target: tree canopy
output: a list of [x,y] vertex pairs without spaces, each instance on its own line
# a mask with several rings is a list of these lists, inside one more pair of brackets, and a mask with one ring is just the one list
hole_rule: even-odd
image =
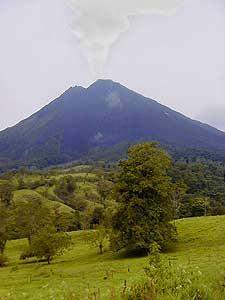
[[113,234],[111,240],[111,244],[112,248],[118,250],[125,247],[130,249],[148,252],[150,247],[151,243],[156,242],[163,248],[169,240],[175,236],[175,227],[170,222],[173,217],[173,196],[174,186],[170,178],[166,173],[171,164],[171,160],[168,154],[163,150],[157,147],[157,143],[146,143],[148,142],[131,147],[128,151],[128,159],[120,162],[120,169],[118,173],[118,181],[115,186],[114,196],[119,203],[119,207],[113,219]]

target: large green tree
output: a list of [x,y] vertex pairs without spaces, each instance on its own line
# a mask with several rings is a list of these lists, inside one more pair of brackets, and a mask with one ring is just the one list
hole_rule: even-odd
[[166,246],[167,242],[174,238],[176,231],[174,225],[170,222],[173,217],[173,200],[174,186],[169,176],[167,176],[167,170],[171,164],[171,159],[165,151],[159,148],[157,143],[146,143],[133,146],[128,151],[128,159],[120,162],[120,169],[118,173],[118,181],[115,186],[115,193],[114,195],[119,203],[118,209],[113,219],[113,234],[111,240],[111,245],[113,249],[118,250],[125,247],[129,249],[148,252],[152,243],[157,242],[163,248]]
[[8,230],[9,215],[9,211],[0,201],[0,255],[3,255],[5,248],[9,233]]
[[10,229],[11,215],[11,210],[13,194],[14,187],[12,183],[11,182],[6,180],[2,180],[0,183],[0,255],[3,255],[5,249],[6,243],[9,237],[11,228]]

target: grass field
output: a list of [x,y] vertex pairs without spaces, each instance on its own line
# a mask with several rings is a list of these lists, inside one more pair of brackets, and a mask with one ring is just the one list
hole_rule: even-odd
[[[8,241],[6,252],[9,259],[9,264],[7,267],[0,269],[0,299],[24,300],[25,299],[41,300],[88,299],[96,299],[94,298],[88,298],[89,291],[99,289],[101,295],[100,299],[119,299],[125,280],[128,286],[144,278],[144,273],[143,268],[147,263],[147,257],[137,258],[129,258],[107,251],[102,255],[98,254],[98,249],[92,247],[85,240],[85,232],[76,232],[71,233],[74,243],[73,247],[62,256],[54,259],[51,265],[44,263],[28,261],[26,263],[19,261],[20,254],[26,244],[25,240]],[[207,217],[184,219],[176,221],[179,235],[179,239],[177,243],[169,253],[165,254],[170,258],[172,263],[178,266],[182,265],[186,268],[202,274],[202,282],[209,286],[218,284],[222,285],[224,280],[225,258],[225,216],[220,216],[216,217]]]

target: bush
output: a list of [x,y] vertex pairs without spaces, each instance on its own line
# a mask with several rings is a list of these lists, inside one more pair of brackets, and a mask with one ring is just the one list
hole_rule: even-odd
[[170,261],[161,254],[160,254],[158,245],[155,243],[153,243],[150,248],[151,252],[149,256],[149,265],[145,269],[147,277],[145,281],[141,283],[138,283],[129,288],[123,296],[123,299],[130,300],[172,300],[176,299],[183,300],[209,300],[214,299],[213,295],[213,291],[212,287],[205,284],[204,283],[202,275],[198,268],[193,269],[189,270],[181,266],[177,267],[172,266]]
[[35,257],[35,254],[31,252],[30,248],[29,247],[27,248],[22,252],[20,256],[20,260],[26,260],[24,259]]

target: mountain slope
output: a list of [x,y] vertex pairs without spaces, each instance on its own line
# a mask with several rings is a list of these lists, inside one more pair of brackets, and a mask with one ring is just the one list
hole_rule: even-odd
[[88,88],[78,87],[71,88],[58,98],[30,117],[13,127],[0,132],[0,164],[7,164],[12,161],[27,162],[31,165],[41,161],[45,165],[53,164],[72,160],[78,158],[89,151],[98,147],[110,147],[126,141],[131,143],[144,139],[155,140],[178,147],[186,148],[214,150],[225,150],[225,133],[209,126],[193,120],[162,105],[151,99],[146,98],[134,92],[119,84],[109,80],[98,80]]

